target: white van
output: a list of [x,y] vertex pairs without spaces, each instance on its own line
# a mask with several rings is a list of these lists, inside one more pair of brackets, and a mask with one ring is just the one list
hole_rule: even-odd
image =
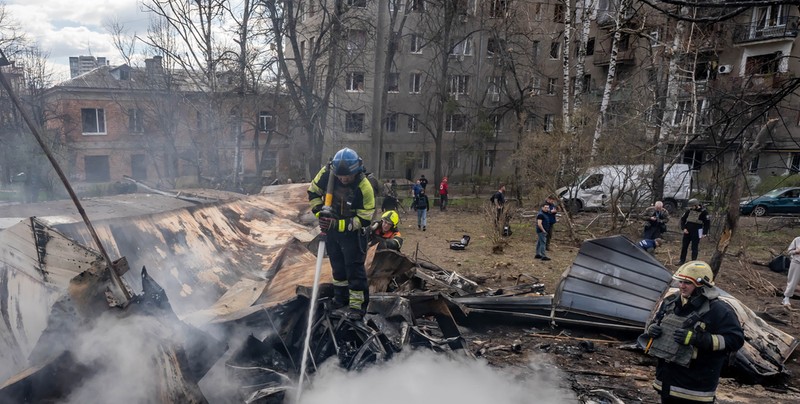
[[[605,165],[588,168],[580,178],[576,185],[560,188],[557,193],[567,208],[573,211],[601,209],[612,203],[613,197],[618,199],[618,205],[624,207],[643,207],[650,204],[652,192],[653,165]],[[671,212],[675,212],[677,208],[685,206],[692,191],[692,172],[689,166],[685,164],[675,164],[670,168],[665,177],[664,184],[664,192],[662,200],[666,208]]]

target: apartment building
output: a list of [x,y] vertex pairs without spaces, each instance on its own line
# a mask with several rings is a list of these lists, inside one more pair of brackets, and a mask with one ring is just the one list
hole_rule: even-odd
[[[573,89],[578,81],[583,85],[585,108],[598,112],[610,66],[616,70],[606,118],[604,136],[613,148],[615,140],[629,146],[623,150],[643,153],[654,144],[663,145],[666,153],[700,170],[711,160],[722,165],[735,150],[720,124],[734,89],[748,88],[738,95],[755,99],[774,96],[800,66],[796,63],[797,9],[778,5],[754,8],[734,19],[710,23],[680,23],[635,1],[629,10],[621,10],[619,1],[607,0],[570,3],[578,16],[571,39],[569,82],[564,81],[564,3],[556,0],[466,0],[458,2],[375,0],[346,0],[342,19],[346,53],[334,90],[325,147],[327,155],[345,144],[355,148],[369,159],[366,163],[383,177],[416,178],[421,174],[431,177],[436,163],[441,160],[442,174],[466,179],[475,176],[507,177],[513,172],[508,158],[520,147],[519,138],[535,131],[553,132],[563,120],[563,86]],[[795,143],[798,120],[796,95],[788,95],[770,114],[779,114],[785,122],[751,166],[752,173],[768,175],[797,171],[800,160]],[[303,2],[299,18],[305,44],[317,43],[324,12],[318,1]],[[583,76],[577,79],[575,67],[583,6],[592,5]],[[620,30],[615,58],[612,64],[612,48],[615,30]],[[386,64],[387,49],[397,49],[391,63]],[[524,103],[524,123],[514,109]],[[328,66],[328,58],[315,61]]]
[[210,94],[184,71],[168,71],[163,68],[161,57],[156,56],[147,60],[143,69],[127,66],[102,66],[50,88],[45,95],[48,131],[56,140],[68,177],[77,183],[99,183],[120,181],[126,176],[167,187],[186,184],[218,185],[226,189],[248,182],[270,181],[274,179],[285,180],[291,173],[292,161],[289,138],[284,132],[287,122],[281,122],[278,117],[287,116],[285,104],[272,95],[242,94],[232,90]]

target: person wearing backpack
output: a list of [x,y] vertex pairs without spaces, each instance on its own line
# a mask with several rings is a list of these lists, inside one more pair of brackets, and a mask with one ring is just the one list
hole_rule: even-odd
[[417,212],[418,229],[425,231],[427,223],[427,213],[429,206],[429,200],[426,194],[424,189],[421,189],[418,195],[414,200],[414,208]]

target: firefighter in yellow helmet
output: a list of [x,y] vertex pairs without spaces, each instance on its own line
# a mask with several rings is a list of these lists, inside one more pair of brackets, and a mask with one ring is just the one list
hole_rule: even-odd
[[714,285],[714,275],[710,266],[702,261],[690,261],[681,266],[672,276],[678,283],[679,292],[664,298],[653,320],[640,340],[647,341],[647,353],[658,358],[654,387],[660,394],[662,403],[685,403],[714,402],[721,371],[727,356],[743,346],[744,336],[740,322],[728,304],[719,299],[719,291]]
[[370,245],[378,244],[378,249],[390,249],[398,251],[402,248],[403,241],[398,227],[399,223],[399,216],[397,212],[393,210],[389,210],[383,214],[380,221],[375,222],[372,226],[373,231],[372,231],[370,239]]

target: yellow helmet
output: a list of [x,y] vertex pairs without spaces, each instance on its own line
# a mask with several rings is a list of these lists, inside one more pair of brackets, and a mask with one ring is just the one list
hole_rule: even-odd
[[388,210],[390,211],[387,211],[382,215],[381,219],[388,222],[392,224],[392,227],[396,227],[399,223],[399,216],[397,212],[393,210]]
[[714,276],[712,269],[705,261],[691,261],[682,265],[673,275],[673,279],[680,281],[690,281],[697,287],[706,285],[710,286],[714,286],[713,280]]

